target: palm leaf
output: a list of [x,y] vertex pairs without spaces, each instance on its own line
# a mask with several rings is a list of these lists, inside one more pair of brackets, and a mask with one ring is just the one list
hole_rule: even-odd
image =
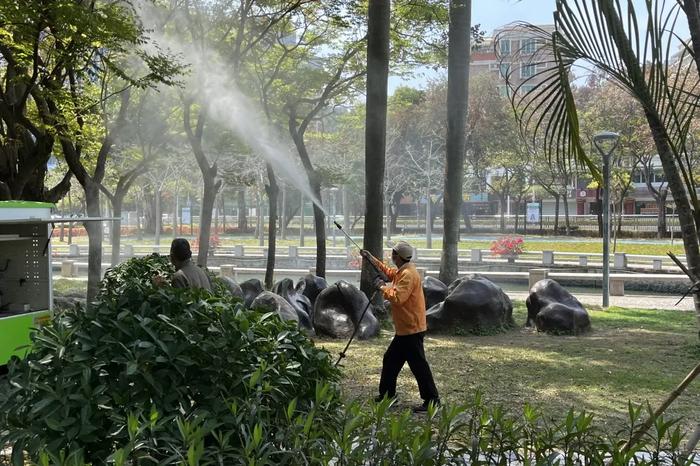
[[[519,58],[523,62],[536,63],[538,71],[531,77],[518,84],[507,78],[508,84],[513,89],[511,101],[523,133],[532,141],[540,141],[548,160],[587,165],[594,177],[599,178],[598,169],[583,148],[570,79],[573,67],[581,65],[601,71],[607,79],[627,92],[639,102],[646,112],[659,120],[664,126],[667,139],[693,203],[697,206],[697,195],[685,144],[690,124],[698,106],[698,76],[688,64],[692,49],[673,34],[679,15],[678,4],[647,0],[645,4],[646,23],[640,24],[633,3],[629,0],[623,4],[618,0],[557,0],[553,33],[525,23],[517,25],[544,44],[536,55],[528,57],[521,53]],[[681,43],[680,52],[675,51],[675,43]],[[533,87],[529,92],[523,92],[524,86]]]

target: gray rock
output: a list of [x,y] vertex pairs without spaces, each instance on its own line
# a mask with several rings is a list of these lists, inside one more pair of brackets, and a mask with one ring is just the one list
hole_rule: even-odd
[[262,291],[252,302],[251,309],[260,309],[277,313],[283,320],[299,322],[299,317],[293,307],[283,298],[274,293],[267,291]]
[[448,294],[448,287],[440,280],[434,277],[428,276],[423,281],[423,288],[426,305],[426,309],[429,309],[435,305],[445,300]]
[[538,331],[560,334],[577,334],[588,331],[591,327],[590,318],[584,306],[570,293],[556,281],[549,279],[543,279],[534,284],[526,301],[528,316],[525,326],[530,326],[534,323]]
[[245,281],[240,284],[240,286],[244,295],[244,301],[246,308],[250,309],[253,301],[256,297],[264,291],[264,289],[261,280],[253,278]]
[[456,280],[448,288],[448,295],[444,301],[433,306],[427,311],[427,321],[429,332],[450,332],[461,331],[473,333],[497,331],[514,325],[512,314],[512,302],[502,289],[486,278],[477,274],[470,277]]
[[235,281],[229,277],[222,276],[217,278],[225,285],[229,292],[232,296],[244,300],[245,296],[243,291],[241,287]]
[[318,296],[321,292],[329,286],[324,277],[319,277],[309,273],[301,279],[299,281],[296,286],[296,292],[305,296],[309,299],[312,307],[313,307]]
[[313,308],[309,299],[305,296],[297,292],[291,279],[286,278],[276,283],[273,287],[272,292],[280,296],[284,299],[294,308],[297,313],[299,318],[300,326],[313,333]]
[[360,319],[369,302],[366,296],[358,289],[349,283],[342,280],[323,290],[317,297],[314,307],[314,327],[317,333],[337,338],[346,338],[350,336],[359,322],[357,338],[366,340],[379,334],[379,323],[373,312],[373,306],[370,305],[360,323]]

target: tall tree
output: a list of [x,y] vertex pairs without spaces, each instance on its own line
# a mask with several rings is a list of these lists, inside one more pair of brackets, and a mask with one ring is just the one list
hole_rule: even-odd
[[[390,28],[391,2],[387,0],[370,0],[368,12],[367,51],[367,85],[365,139],[365,197],[366,201],[363,240],[363,247],[376,257],[383,257],[383,187],[385,167],[386,149],[387,93],[390,43]],[[361,289],[367,294],[371,293],[373,276],[371,266],[364,260],[361,278]]]
[[443,219],[444,223],[443,244],[439,278],[444,283],[450,283],[458,277],[458,246],[462,204],[462,186],[466,137],[465,133],[467,113],[469,73],[471,18],[471,0],[451,0],[450,5],[450,20],[448,44],[448,77],[447,110],[446,161],[445,167],[444,212]]

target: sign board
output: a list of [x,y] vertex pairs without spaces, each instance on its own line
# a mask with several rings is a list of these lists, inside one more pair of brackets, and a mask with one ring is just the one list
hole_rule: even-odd
[[191,223],[191,214],[190,207],[184,207],[182,208],[181,217],[181,223],[183,224],[187,224]]
[[527,203],[526,209],[526,213],[527,223],[539,224],[540,220],[540,204],[536,202],[532,203]]

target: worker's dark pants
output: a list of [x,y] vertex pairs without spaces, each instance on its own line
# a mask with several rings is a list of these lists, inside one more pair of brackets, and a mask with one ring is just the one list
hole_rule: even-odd
[[397,378],[403,366],[407,362],[417,381],[421,398],[428,401],[437,400],[439,396],[430,368],[425,356],[423,343],[425,332],[401,336],[395,335],[384,355],[379,390],[380,396],[396,397],[396,386]]

